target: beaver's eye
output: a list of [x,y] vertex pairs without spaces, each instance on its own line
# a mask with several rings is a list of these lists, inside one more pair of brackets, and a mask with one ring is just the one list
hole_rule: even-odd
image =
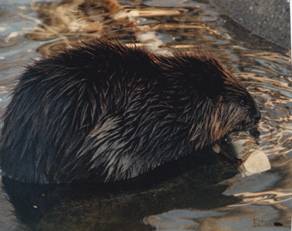
[[239,104],[242,106],[246,106],[246,104],[247,104],[245,99],[240,99]]

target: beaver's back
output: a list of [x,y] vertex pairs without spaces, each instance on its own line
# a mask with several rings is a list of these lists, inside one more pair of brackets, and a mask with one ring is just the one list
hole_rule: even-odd
[[158,64],[154,62],[155,57],[142,50],[109,43],[98,43],[69,51],[55,57],[43,60],[28,68],[21,78],[15,90],[12,100],[7,109],[2,133],[1,146],[1,167],[4,175],[23,182],[44,183],[66,183],[94,177],[103,180],[118,180],[133,177],[164,162],[178,154],[184,155],[190,153],[190,147],[185,142],[184,138],[186,134],[185,124],[178,119],[178,112],[164,94],[168,84]]

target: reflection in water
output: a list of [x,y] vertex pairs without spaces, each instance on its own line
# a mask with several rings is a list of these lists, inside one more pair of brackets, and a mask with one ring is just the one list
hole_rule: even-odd
[[221,194],[227,186],[215,184],[223,179],[229,178],[235,173],[235,169],[231,168],[223,162],[218,166],[218,156],[214,153],[205,153],[199,157],[190,157],[170,164],[154,171],[146,175],[126,182],[121,183],[102,185],[53,185],[47,186],[31,185],[16,182],[3,178],[3,187],[15,209],[15,214],[19,221],[34,230],[87,230],[88,225],[96,230],[149,230],[149,227],[142,224],[142,218],[153,213],[168,211],[174,208],[179,208],[194,207],[202,209],[207,209],[215,207],[221,207],[227,204],[233,203],[238,200],[232,196]]
[[[249,34],[242,28],[220,15],[204,1],[181,0],[177,1],[139,0],[72,0],[60,1],[46,0],[40,1],[18,0],[13,3],[7,1],[0,6],[0,112],[1,116],[10,98],[9,93],[15,84],[15,80],[25,66],[41,55],[45,57],[53,55],[80,42],[100,38],[117,39],[129,45],[143,46],[161,53],[189,50],[199,47],[213,53],[244,82],[258,103],[263,116],[260,126],[260,148],[271,158],[272,170],[262,174],[243,178],[238,175],[232,177],[234,171],[225,165],[212,163],[208,168],[202,163],[191,170],[179,171],[162,180],[155,177],[147,177],[147,181],[153,181],[151,185],[146,184],[146,179],[140,179],[139,183],[131,182],[131,189],[123,186],[77,186],[73,190],[67,187],[35,187],[4,181],[0,197],[0,228],[6,230],[150,230],[151,226],[161,230],[289,230],[292,204],[292,187],[291,183],[292,173],[292,119],[291,115],[292,101],[292,75],[288,57],[282,49]],[[8,193],[11,203],[6,198]]]

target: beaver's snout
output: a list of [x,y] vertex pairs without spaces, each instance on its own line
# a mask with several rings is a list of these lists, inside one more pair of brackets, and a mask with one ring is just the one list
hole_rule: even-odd
[[254,109],[253,111],[247,120],[243,127],[246,129],[244,130],[249,130],[256,129],[259,122],[261,118],[261,114],[259,110],[258,109]]
[[261,118],[261,114],[259,110],[257,109],[256,108],[252,117],[252,125],[250,129],[249,130],[249,134],[256,139],[256,140],[258,144],[258,139],[260,136],[260,132],[258,130],[258,126],[257,126]]
[[261,118],[261,113],[253,99],[250,99],[251,103],[250,102],[251,107],[249,109],[248,118],[246,118],[246,123],[244,127],[247,129],[245,130],[250,130],[256,128]]
[[253,131],[257,130],[257,127],[259,122],[261,118],[261,114],[259,110],[256,108],[254,108],[251,112],[250,110],[246,117],[243,116],[243,120],[240,121],[231,132],[248,131]]
[[253,121],[255,125],[258,124],[261,118],[261,114],[259,110],[257,109],[256,109],[252,118],[253,118]]

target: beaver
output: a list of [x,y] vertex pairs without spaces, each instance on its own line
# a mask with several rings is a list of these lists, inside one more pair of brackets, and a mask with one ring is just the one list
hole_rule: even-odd
[[190,52],[171,55],[156,55],[142,48],[125,46],[117,42],[97,41],[67,51],[50,58],[41,60],[28,67],[21,77],[14,91],[12,99],[6,110],[2,131],[0,153],[0,165],[4,176],[17,181],[42,184],[82,182],[91,179],[98,179],[104,182],[116,182],[136,177],[166,163],[198,152],[217,143],[229,134],[236,131],[247,131],[255,127],[260,119],[260,113],[251,95],[229,71],[223,67],[217,59],[201,52]]

